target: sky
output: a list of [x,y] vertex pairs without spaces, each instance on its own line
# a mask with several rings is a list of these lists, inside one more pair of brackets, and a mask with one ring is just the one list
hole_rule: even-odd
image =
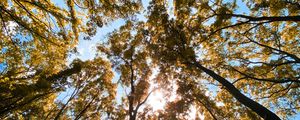
[[[106,25],[101,28],[98,28],[97,31],[96,35],[90,40],[83,40],[81,36],[80,38],[78,46],[77,44],[77,49],[79,53],[80,54],[72,55],[70,56],[68,62],[69,60],[69,64],[73,59],[78,58],[82,60],[89,60],[94,58],[96,54],[96,47],[99,42],[108,40],[107,39],[107,34],[120,27],[125,24],[125,21],[121,19],[118,19]],[[155,110],[163,109],[164,105],[165,105],[166,101],[164,101],[164,95],[157,91],[153,93],[152,93],[149,98],[147,102],[147,104],[149,104],[154,107],[152,108]],[[237,4],[239,7],[236,12],[240,13],[241,14],[249,14],[249,10],[250,11],[242,1],[243,0],[237,0]],[[117,91],[117,100],[120,104],[121,97],[125,95],[124,89],[119,85]],[[58,99],[66,100],[69,97],[65,97],[71,94],[73,89],[69,89],[65,92],[63,92],[59,95]],[[61,4],[62,0],[54,0],[54,4],[55,2],[57,6],[66,7],[64,4]],[[144,9],[145,8],[147,8],[148,4],[149,4],[147,0],[142,0]],[[144,14],[141,14],[136,17],[139,19],[144,21],[147,19],[142,15]],[[190,112],[190,116],[194,116],[196,114],[196,110],[192,108]],[[117,81],[120,76],[116,72],[113,81]],[[296,120],[300,119],[300,115],[299,113],[296,117],[292,118],[292,120]],[[168,7],[169,13],[173,13],[170,11],[172,10],[171,5]],[[225,0],[225,2],[230,2],[235,0]],[[174,97],[177,97],[173,95],[172,97],[171,95],[171,100],[176,98]],[[172,0],[168,0],[170,5],[171,3],[172,5]],[[175,93],[176,89],[175,88],[173,93]]]

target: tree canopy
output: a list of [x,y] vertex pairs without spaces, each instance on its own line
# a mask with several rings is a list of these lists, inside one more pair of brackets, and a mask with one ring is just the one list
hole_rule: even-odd
[[[131,120],[142,119],[159,120],[196,119],[215,120],[232,119],[258,119],[275,120],[292,118],[299,113],[300,107],[300,13],[300,2],[296,0],[154,0],[147,1],[133,0],[66,0],[57,2],[53,0],[1,0],[0,5],[0,50],[0,119],[7,119],[107,119],[120,120],[127,119]],[[78,41],[100,39],[94,36],[115,19],[124,21],[123,25],[106,35],[105,40],[98,41],[97,48],[97,55],[91,60],[70,59],[70,55],[77,54]],[[155,97],[155,93],[160,93],[165,103],[162,109],[155,110],[150,98]],[[196,115],[190,115],[194,110]]]

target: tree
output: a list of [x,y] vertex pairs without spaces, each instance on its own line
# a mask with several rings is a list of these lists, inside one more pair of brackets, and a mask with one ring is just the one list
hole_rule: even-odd
[[140,5],[140,1],[112,1],[115,3],[110,3],[106,1],[98,2],[92,0],[88,1],[82,0],[72,0],[60,1],[59,6],[50,0],[5,0],[0,2],[0,23],[1,27],[0,32],[1,41],[0,46],[1,51],[0,56],[1,72],[0,76],[1,80],[0,90],[1,110],[1,117],[6,117],[17,118],[21,116],[27,116],[43,117],[39,112],[45,110],[41,104],[51,104],[55,107],[56,94],[66,89],[65,86],[70,84],[67,80],[72,74],[81,72],[81,61],[79,65],[75,62],[73,68],[66,65],[68,55],[76,52],[76,46],[80,38],[90,39],[96,32],[97,26],[100,27],[104,24],[115,19],[128,17],[138,10]]
[[[125,25],[121,27],[119,31],[114,33],[111,33],[110,38],[107,42],[102,44],[98,46],[99,51],[104,55],[108,57],[113,64],[113,66],[120,75],[118,82],[122,87],[126,94],[125,98],[122,102],[124,105],[126,112],[129,117],[129,120],[136,120],[140,109],[142,105],[144,105],[153,90],[149,90],[150,84],[150,77],[152,74],[152,66],[149,60],[147,51],[143,49],[137,49],[145,46],[141,41],[140,43],[141,36],[135,36],[131,34],[131,30],[135,30],[132,22],[128,21]],[[120,117],[117,114],[116,117]],[[121,113],[116,113],[119,114]]]
[[[63,116],[69,119],[75,119],[77,120],[81,118],[86,119],[101,119],[107,113],[112,112],[112,107],[115,103],[114,102],[116,95],[116,84],[111,81],[114,75],[112,71],[111,64],[107,61],[100,58],[96,58],[85,62],[81,71],[79,74],[75,74],[72,76],[70,78],[71,87],[73,87],[73,91],[66,103],[62,103],[60,110],[53,110],[53,117],[49,116],[48,118],[57,120]],[[71,113],[72,114],[68,114],[68,112]]]
[[[185,2],[179,0],[174,2],[174,17],[170,19],[165,3],[160,1],[153,1],[149,11],[149,20],[145,24],[147,27],[145,32],[149,39],[145,39],[149,44],[149,50],[160,64],[164,64],[162,70],[166,66],[174,66],[174,70],[179,69],[189,68],[201,75],[198,79],[206,79],[212,83],[218,82],[226,91],[222,90],[219,94],[221,98],[217,98],[225,103],[225,107],[233,104],[232,97],[248,108],[244,109],[239,105],[238,112],[245,111],[247,116],[237,115],[240,117],[249,117],[253,116],[249,110],[250,109],[264,119],[279,119],[279,117],[271,111],[257,102],[244,95],[240,90],[252,96],[272,96],[275,94],[280,95],[276,97],[266,97],[270,100],[276,101],[269,105],[279,106],[288,104],[291,108],[285,108],[284,115],[289,114],[299,108],[297,103],[293,102],[299,100],[296,94],[299,89],[299,69],[297,60],[299,44],[297,41],[297,34],[282,35],[283,38],[277,37],[283,34],[283,29],[291,29],[296,32],[298,17],[296,12],[283,13],[286,9],[291,10],[298,6],[298,3],[293,3],[286,1],[267,2],[247,1],[246,3],[251,11],[251,15],[244,15],[234,12],[237,9],[236,2],[228,3],[220,1],[212,2],[195,1]],[[235,86],[231,83],[235,80],[240,81],[245,79],[248,81]],[[291,27],[279,28],[283,24],[291,24]],[[289,102],[284,103],[277,101],[279,97]],[[295,48],[291,50],[284,49],[284,46]],[[201,74],[203,72],[212,78],[206,78],[206,75]],[[260,60],[257,62],[250,62],[254,60]],[[266,101],[258,98],[260,102]],[[238,69],[244,69],[244,71],[236,70]],[[279,10],[282,14],[277,14]],[[289,35],[289,39],[284,39]],[[278,3],[281,7],[277,8]],[[209,20],[215,20],[210,23]],[[267,93],[263,95],[259,93]],[[279,110],[278,112],[284,112]]]
[[[226,110],[236,114],[231,117],[238,116],[242,118],[252,117],[253,118],[257,115],[265,119],[280,119],[277,115],[265,107],[266,106],[275,106],[279,109],[284,109],[279,106],[291,106],[282,110],[275,111],[285,116],[296,112],[299,105],[293,101],[298,101],[297,92],[299,89],[299,67],[297,67],[298,55],[295,51],[299,51],[299,44],[297,40],[298,31],[296,30],[299,19],[296,12],[277,14],[287,9],[291,11],[300,4],[286,1],[267,2],[249,1],[246,2],[252,14],[246,15],[235,13],[236,8],[237,10],[236,2],[226,3],[221,1],[211,2],[196,1],[184,2],[179,0],[174,2],[174,17],[169,17],[166,6],[167,3],[163,1],[153,1],[149,8],[148,22],[138,24],[142,30],[137,35],[144,34],[142,41],[147,44],[146,48],[155,63],[159,65],[161,70],[170,72],[167,76],[174,75],[174,71],[179,71],[184,74],[184,70],[191,71],[190,76],[194,75],[198,77],[193,80],[205,79],[196,83],[200,84],[205,80],[212,84],[218,83],[225,91],[222,88],[218,95],[222,98],[216,99],[225,103]],[[284,34],[283,29],[290,29],[293,31],[297,31],[296,34]],[[258,101],[268,105],[262,105],[245,95],[245,93],[249,94]],[[291,24],[291,27],[286,27],[282,28],[282,24]],[[237,110],[231,109],[232,105],[237,106]],[[293,46],[291,51],[283,47],[289,47]],[[278,98],[283,99],[288,102],[280,102]],[[272,100],[273,102],[269,104],[267,100]],[[275,7],[280,4],[282,7]],[[246,114],[237,114],[239,113],[248,113]],[[235,103],[236,99],[239,103]],[[238,70],[243,68],[243,71]],[[289,39],[286,40],[287,35]],[[246,107],[241,106],[240,103]],[[207,21],[212,20],[212,22]]]
[[[197,110],[196,114],[204,115],[206,119],[265,119],[269,120],[286,119],[298,113],[300,100],[299,96],[300,80],[300,55],[299,36],[300,6],[299,2],[286,0],[263,1],[259,0],[212,1],[206,0],[175,0],[171,2],[162,0],[152,0],[143,13],[140,1],[123,1],[65,0],[65,7],[59,7],[50,1],[11,0],[0,2],[2,28],[0,34],[2,39],[0,56],[1,70],[0,100],[4,102],[0,104],[0,117],[5,119],[30,119],[34,118],[57,119],[127,119],[134,120],[139,118],[144,119],[189,119],[189,114],[192,109]],[[123,26],[108,35],[108,40],[103,41],[98,46],[98,55],[92,60],[85,61],[75,60],[70,66],[66,65],[67,55],[76,52],[76,44],[79,39],[91,39],[96,33],[97,28],[101,27],[110,21],[120,18],[128,18]],[[146,104],[151,93],[153,84],[158,85],[158,91],[163,93],[167,102],[164,109],[156,111]],[[66,97],[66,101],[56,101],[57,93],[66,90],[71,92],[70,96]],[[147,20],[132,19],[131,15],[143,14]],[[176,89],[176,100],[168,99],[173,89]],[[120,87],[125,91],[125,96],[117,92]],[[114,78],[114,73],[120,76]],[[115,96],[121,95],[121,100]],[[198,115],[195,119],[199,119]]]

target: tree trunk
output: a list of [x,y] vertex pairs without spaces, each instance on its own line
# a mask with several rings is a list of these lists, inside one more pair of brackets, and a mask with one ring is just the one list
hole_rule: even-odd
[[200,64],[196,62],[192,65],[194,65],[198,68],[203,71],[210,76],[216,80],[223,85],[230,94],[234,97],[241,103],[249,108],[261,117],[266,120],[280,120],[280,119],[277,115],[260,104],[253,100],[249,98],[243,94],[232,84],[229,81],[215,73],[215,72],[211,70],[206,68]]

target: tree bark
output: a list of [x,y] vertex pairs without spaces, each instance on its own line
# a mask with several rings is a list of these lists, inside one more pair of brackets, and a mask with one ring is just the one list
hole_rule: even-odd
[[253,100],[249,98],[240,92],[234,85],[224,78],[217,74],[213,71],[203,66],[197,62],[191,64],[195,66],[198,68],[203,71],[214,79],[216,80],[224,86],[229,93],[235,97],[238,101],[252,110],[261,117],[266,120],[281,120],[277,115],[260,104]]

